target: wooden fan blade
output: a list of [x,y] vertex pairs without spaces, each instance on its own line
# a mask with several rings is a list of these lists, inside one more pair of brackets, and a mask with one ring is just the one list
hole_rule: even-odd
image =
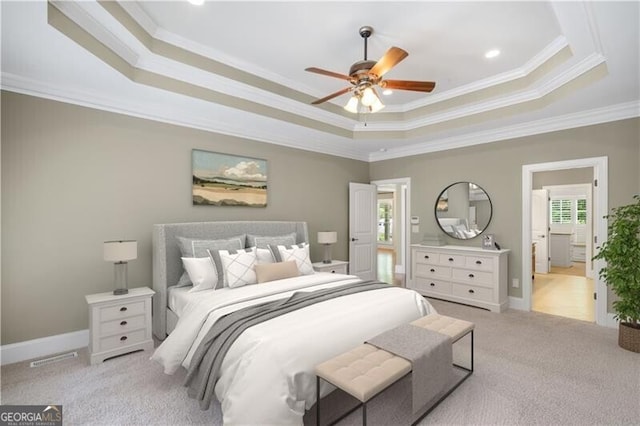
[[346,88],[341,90],[325,97],[312,102],[312,105],[316,105],[327,101],[343,94],[350,92],[353,88],[352,87],[348,87]]
[[397,64],[401,61],[408,56],[408,53],[402,49],[397,47],[391,47],[384,55],[374,66],[369,72],[370,74],[374,74],[379,77],[381,77],[390,70]]
[[310,67],[305,69],[305,71],[311,72],[319,74],[337,78],[349,81],[351,80],[351,77],[350,77],[346,75],[330,71],[329,71],[314,67]]
[[379,84],[384,88],[403,90],[423,92],[430,92],[434,89],[436,84],[435,82],[421,81],[394,80],[385,80]]

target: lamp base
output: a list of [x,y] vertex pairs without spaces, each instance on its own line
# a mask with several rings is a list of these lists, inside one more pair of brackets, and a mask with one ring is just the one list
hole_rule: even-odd
[[127,262],[116,262],[114,272],[115,284],[115,288],[113,292],[114,295],[123,295],[128,293],[127,266]]
[[322,263],[325,264],[331,264],[332,262],[332,260],[323,260]]
[[325,264],[330,264],[332,263],[331,256],[331,245],[329,244],[324,244],[324,254],[322,263]]
[[113,292],[114,295],[121,295],[128,294],[128,289],[126,288],[117,288],[119,289],[115,289]]

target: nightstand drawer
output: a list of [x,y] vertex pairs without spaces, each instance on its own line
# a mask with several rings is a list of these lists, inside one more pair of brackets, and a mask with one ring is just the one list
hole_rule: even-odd
[[135,302],[126,302],[121,304],[98,308],[100,309],[100,321],[102,322],[126,318],[138,315],[144,314],[145,310],[145,301],[139,301]]
[[111,336],[100,339],[100,351],[106,351],[122,347],[128,346],[145,341],[146,329],[134,331],[127,333],[121,333]]
[[100,324],[100,332],[101,336],[106,336],[119,333],[126,333],[135,330],[145,328],[145,315],[138,315],[138,316],[104,322]]

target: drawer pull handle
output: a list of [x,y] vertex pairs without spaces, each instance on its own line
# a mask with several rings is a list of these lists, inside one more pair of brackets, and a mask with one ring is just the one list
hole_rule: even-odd
[[452,258],[448,258],[448,261],[452,262],[455,260]]
[[468,292],[472,294],[476,292],[472,289],[469,289]]
[[430,269],[430,272],[433,272],[431,273],[435,272],[435,269],[431,268],[433,269]]
[[125,341],[127,340],[127,336],[122,336],[120,339],[120,341]]
[[431,287],[435,287],[435,284],[434,283],[430,283],[430,284]]
[[468,274],[469,278],[474,278],[474,274],[469,274],[469,276]]
[[123,326],[127,325],[127,321],[121,321],[120,325]]
[[336,273],[336,271],[334,270],[332,270],[331,273]]
[[481,265],[482,263],[482,261],[478,260],[475,262],[477,265]]
[[427,255],[424,256],[425,259],[429,259],[429,256]]
[[120,311],[123,312],[127,311],[127,307],[122,307],[121,306]]

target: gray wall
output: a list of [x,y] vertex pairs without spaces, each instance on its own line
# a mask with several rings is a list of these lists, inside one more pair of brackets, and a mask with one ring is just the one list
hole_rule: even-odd
[[[8,92],[2,92],[2,316],[2,345],[89,328],[84,295],[111,290],[113,286],[113,265],[102,260],[102,241],[123,238],[138,240],[138,259],[129,263],[129,286],[151,286],[151,230],[154,223],[227,220],[302,220],[308,222],[313,261],[323,257],[315,235],[318,230],[337,230],[340,242],[333,247],[333,258],[348,259],[348,181],[368,182],[368,163],[267,144],[70,105]],[[262,158],[268,161],[268,208],[257,208],[193,206],[191,202],[191,148]]]
[[[420,234],[412,234],[412,243],[420,243],[423,233],[442,234],[434,219],[434,203],[441,191],[449,184],[460,181],[474,182],[486,190],[493,204],[493,217],[487,231],[494,234],[501,246],[512,250],[509,257],[509,284],[514,277],[521,278],[521,230],[522,226],[521,205],[522,165],[603,156],[609,156],[609,207],[631,203],[633,195],[640,192],[640,119],[630,119],[622,121],[556,132],[458,149],[372,163],[370,167],[370,178],[374,180],[407,177],[411,177],[411,214],[420,216]],[[458,240],[445,236],[449,244],[479,246],[480,241],[476,239],[468,241]],[[509,287],[509,296],[521,297],[521,288]]]
[[590,184],[593,182],[593,168],[589,167],[590,168],[583,168],[541,172],[537,172],[533,173],[532,184],[532,189],[542,189],[543,186],[558,185]]

